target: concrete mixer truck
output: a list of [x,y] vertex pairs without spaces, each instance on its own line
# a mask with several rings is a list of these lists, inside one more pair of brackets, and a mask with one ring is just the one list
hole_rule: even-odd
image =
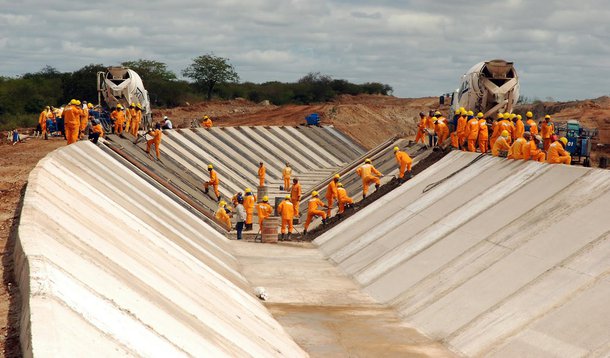
[[512,62],[508,62],[504,60],[497,59],[476,64],[461,77],[461,83],[459,88],[453,93],[451,105],[452,113],[461,107],[471,110],[475,113],[481,112],[488,118],[499,112],[511,112],[518,101],[519,95],[519,83],[517,74]]

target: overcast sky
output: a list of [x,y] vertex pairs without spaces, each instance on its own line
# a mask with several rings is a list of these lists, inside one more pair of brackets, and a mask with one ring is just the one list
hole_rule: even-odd
[[47,64],[63,72],[72,72],[90,64],[116,65],[123,61],[149,59],[165,63],[177,75],[199,55],[210,53],[230,59],[243,82],[295,81],[309,72],[318,72],[357,83],[376,81],[391,85],[397,97],[424,97],[449,92],[457,87],[460,76],[473,65],[481,61],[500,58],[514,62],[520,78],[522,96],[562,100],[591,98],[610,94],[610,0],[441,0],[366,1],[358,0],[269,0],[77,1],[12,1],[0,0],[0,76],[16,76],[29,72],[37,72]]

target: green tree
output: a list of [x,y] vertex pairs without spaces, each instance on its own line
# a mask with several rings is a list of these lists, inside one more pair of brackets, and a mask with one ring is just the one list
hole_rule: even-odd
[[207,92],[207,99],[210,100],[215,86],[219,84],[234,82],[239,82],[239,77],[234,68],[229,62],[229,59],[216,56],[213,54],[207,54],[198,57],[193,60],[193,63],[183,70],[182,74],[186,77],[192,79],[196,84]]
[[153,60],[140,59],[135,61],[127,61],[122,63],[122,66],[127,67],[137,72],[140,77],[145,81],[156,79],[156,80],[160,80],[171,81],[176,79],[176,75],[172,72],[167,69],[167,64]]

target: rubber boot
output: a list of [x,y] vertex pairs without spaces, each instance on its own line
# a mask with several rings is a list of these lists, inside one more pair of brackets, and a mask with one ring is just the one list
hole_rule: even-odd
[[289,233],[288,232],[286,241],[291,241],[291,233]]
[[303,235],[304,237],[307,233],[307,229],[304,229],[303,231]]
[[284,241],[284,235],[286,234],[282,233],[280,236],[279,242],[280,241]]
[[327,221],[327,220],[323,218],[322,220],[322,224],[325,225],[326,225]]
[[[209,188],[204,188],[204,193],[207,194],[208,194],[209,190]],[[148,152],[147,152],[147,153],[151,154]]]
[[379,190],[380,184],[375,184],[375,188],[377,192],[378,188]]

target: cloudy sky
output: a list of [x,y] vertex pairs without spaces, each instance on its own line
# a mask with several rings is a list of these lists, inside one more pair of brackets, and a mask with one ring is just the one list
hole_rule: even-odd
[[0,76],[16,76],[29,72],[37,72],[47,64],[63,72],[75,71],[89,64],[115,65],[127,60],[148,59],[164,62],[177,76],[197,56],[208,53],[229,58],[243,81],[295,81],[309,72],[317,72],[359,83],[374,81],[390,84],[398,97],[420,97],[449,92],[458,86],[459,77],[474,64],[484,60],[500,58],[514,62],[520,77],[522,95],[532,98],[562,100],[591,98],[610,94],[610,1],[604,0],[433,0],[380,0],[374,1],[348,0],[226,0],[120,1],[0,0]]

